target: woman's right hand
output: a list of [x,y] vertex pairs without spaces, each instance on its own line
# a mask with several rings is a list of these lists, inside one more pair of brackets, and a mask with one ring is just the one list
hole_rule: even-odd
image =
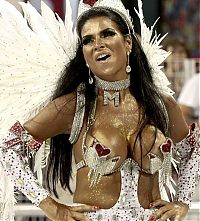
[[75,206],[67,206],[63,204],[59,203],[52,198],[51,197],[47,197],[47,198],[40,202],[39,206],[44,212],[49,219],[53,221],[77,221],[75,220],[84,221],[91,221],[90,219],[86,217],[83,213],[85,212],[89,212],[98,210],[98,207],[94,206],[85,205]]

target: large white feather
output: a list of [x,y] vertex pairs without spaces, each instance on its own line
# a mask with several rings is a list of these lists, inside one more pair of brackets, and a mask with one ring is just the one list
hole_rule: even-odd
[[167,51],[163,50],[161,44],[160,46],[161,41],[165,38],[166,34],[162,37],[161,37],[155,33],[154,37],[153,35],[154,27],[157,21],[155,22],[153,26],[149,28],[145,23],[144,18],[143,12],[142,8],[143,4],[141,0],[138,0],[138,10],[135,9],[140,21],[141,33],[141,44],[145,54],[146,54],[149,63],[153,69],[153,79],[160,92],[165,94],[172,95],[173,95],[174,92],[167,86],[171,85],[166,76],[162,70],[162,64],[165,60],[170,54],[170,52],[165,52]]
[[[66,19],[65,25],[57,15],[57,19],[53,13],[42,1],[42,11],[41,15],[28,3],[21,3],[25,18],[16,10],[16,8],[4,0],[0,0],[0,89],[0,141],[4,136],[8,129],[18,120],[22,123],[37,114],[39,110],[49,102],[58,79],[64,67],[74,55],[76,46],[76,36],[72,30],[72,21]],[[1,221],[14,219],[12,215],[14,202],[13,185],[3,171],[2,165],[0,163],[0,209],[3,217]],[[42,180],[42,169],[46,164],[46,160],[48,156],[48,152],[45,148],[41,148],[35,156],[35,170],[41,183]],[[71,14],[70,7],[66,13]]]
[[[21,3],[25,16],[28,21],[28,26],[26,21],[18,11],[10,4],[4,0],[0,0],[0,28],[1,32],[0,55],[0,112],[0,138],[17,119],[22,123],[36,114],[39,110],[48,103],[55,88],[56,83],[64,67],[74,55],[74,49],[76,46],[76,41],[73,33],[60,19],[58,20],[50,9],[42,2],[42,16],[28,3]],[[71,21],[69,24],[71,28]]]

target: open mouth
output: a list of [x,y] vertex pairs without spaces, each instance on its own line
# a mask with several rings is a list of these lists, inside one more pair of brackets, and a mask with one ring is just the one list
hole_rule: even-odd
[[97,61],[106,61],[109,57],[110,59],[110,55],[106,54],[102,54],[97,57]]

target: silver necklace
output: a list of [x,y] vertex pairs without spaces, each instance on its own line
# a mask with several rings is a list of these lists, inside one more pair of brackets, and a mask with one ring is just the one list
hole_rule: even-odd
[[[103,80],[96,76],[95,75],[96,83],[96,87],[100,88],[104,90],[104,105],[108,105],[109,101],[115,100],[114,101],[114,106],[119,106],[120,99],[120,95],[119,91],[126,89],[130,86],[130,75],[128,75],[128,78],[123,80],[115,81],[112,82]],[[111,94],[107,91],[111,90],[109,91],[116,91],[112,94]]]

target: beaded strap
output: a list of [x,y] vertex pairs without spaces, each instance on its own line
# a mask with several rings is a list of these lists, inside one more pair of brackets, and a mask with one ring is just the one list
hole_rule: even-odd
[[75,115],[73,121],[71,132],[69,139],[70,143],[73,144],[77,141],[79,135],[83,124],[83,122],[85,111],[85,96],[83,92],[84,88],[85,90],[85,86],[84,84],[80,84],[77,89],[77,95],[76,110]]

